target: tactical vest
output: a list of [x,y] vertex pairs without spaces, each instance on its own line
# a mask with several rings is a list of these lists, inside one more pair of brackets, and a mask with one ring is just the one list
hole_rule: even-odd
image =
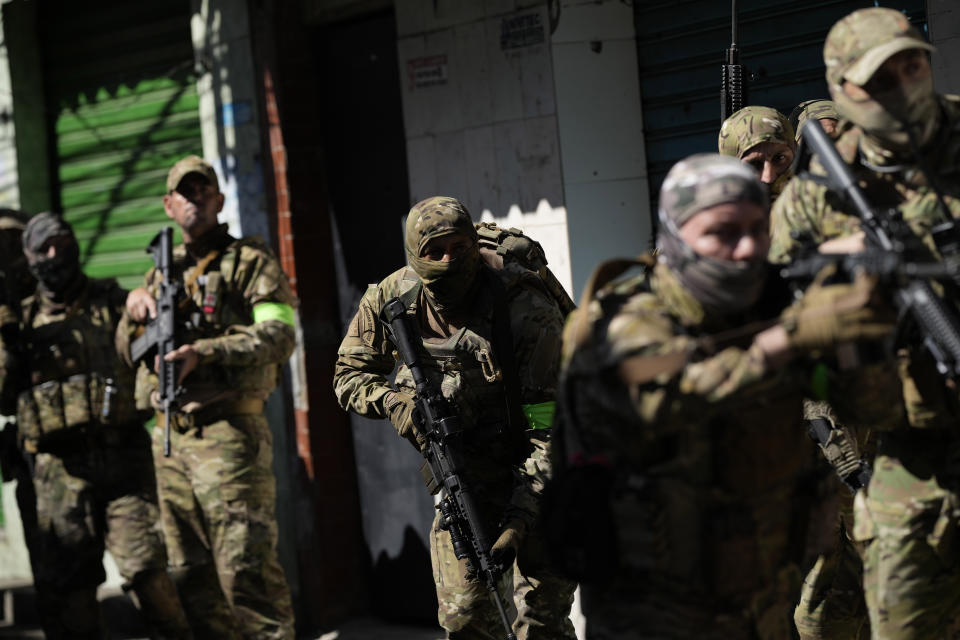
[[[174,249],[174,277],[184,283],[186,293],[177,311],[177,321],[187,326],[180,341],[183,345],[201,339],[215,338],[237,332],[239,328],[253,324],[252,310],[243,298],[243,283],[238,282],[237,262],[244,247],[267,250],[257,237],[236,239],[226,235],[224,246],[191,265],[186,264],[186,248],[182,244]],[[276,387],[279,368],[275,365],[252,367],[234,367],[210,365],[199,365],[183,383],[187,390],[233,390],[239,392],[260,392],[266,395]],[[155,271],[150,274],[153,282],[159,277]]]
[[[812,492],[804,485],[814,461],[813,450],[800,419],[804,387],[797,381],[772,375],[711,406],[709,415],[684,413],[685,399],[673,386],[642,385],[635,391],[655,401],[670,393],[665,409],[676,416],[644,421],[637,414],[648,399],[611,385],[604,373],[616,365],[595,352],[608,353],[603,341],[610,322],[624,306],[657,309],[660,300],[649,290],[649,272],[630,280],[633,286],[614,289],[615,293],[599,299],[604,314],[590,318],[584,330],[599,345],[576,356],[565,387],[573,399],[564,402],[563,437],[568,464],[573,457],[619,459],[611,506],[620,541],[620,564],[628,576],[666,590],[680,590],[694,597],[713,597],[719,606],[750,605],[753,596],[772,588],[783,566],[798,576]],[[677,335],[687,332],[678,322],[671,320]],[[579,452],[569,449],[574,442]]]
[[[470,430],[480,430],[483,434],[494,435],[503,431],[508,422],[505,390],[503,383],[503,371],[492,341],[493,322],[489,291],[485,288],[481,295],[483,299],[475,302],[475,308],[485,310],[472,316],[468,324],[446,339],[423,340],[422,345],[428,356],[424,360],[424,369],[434,384],[438,383],[445,398],[458,408],[463,428]],[[401,282],[399,297],[406,302],[409,315],[414,326],[418,326],[417,309],[421,283],[412,269],[406,269]],[[415,385],[408,368],[402,363],[396,377],[396,385],[414,392]]]
[[119,311],[112,306],[111,295],[116,295],[117,283],[112,280],[89,280],[82,294],[69,308],[54,312],[43,309],[38,295],[23,300],[22,348],[29,375],[29,388],[19,394],[17,402],[18,426],[22,436],[35,444],[56,432],[92,426],[125,427],[138,424],[133,398],[134,372],[118,358],[115,345],[115,330],[120,318]]

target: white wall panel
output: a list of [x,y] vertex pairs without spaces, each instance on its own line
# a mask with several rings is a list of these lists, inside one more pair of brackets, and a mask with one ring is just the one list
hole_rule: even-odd
[[597,40],[622,39],[634,38],[633,11],[632,3],[589,0],[564,0],[561,4],[560,19],[551,39],[554,44],[569,42],[579,42]]

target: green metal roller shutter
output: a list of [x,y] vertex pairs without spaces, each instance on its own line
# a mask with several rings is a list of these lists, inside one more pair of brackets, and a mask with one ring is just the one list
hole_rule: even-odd
[[[731,1],[727,0],[649,0],[634,3],[646,151],[654,211],[662,178],[675,162],[693,153],[717,151],[720,109],[719,100],[723,52],[729,46]],[[738,38],[743,63],[756,78],[750,85],[749,104],[775,107],[787,115],[798,103],[808,99],[829,97],[824,79],[822,54],[823,42],[829,30],[836,21],[854,10],[878,4],[903,11],[919,29],[926,31],[925,0],[892,0],[876,3],[870,0],[738,0],[739,27]]]
[[152,261],[143,250],[161,226],[170,222],[161,207],[167,170],[176,160],[190,153],[201,154],[200,126],[188,1],[155,0],[83,2],[57,0],[43,3],[42,41],[48,109],[50,113],[53,168],[56,187],[55,201],[75,230],[81,246],[81,261],[86,273],[94,277],[116,277],[124,287],[138,286]]

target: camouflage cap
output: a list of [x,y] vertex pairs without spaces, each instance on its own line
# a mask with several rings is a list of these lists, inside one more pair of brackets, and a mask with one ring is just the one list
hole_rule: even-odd
[[4,208],[0,208],[0,230],[15,230],[22,231],[30,217],[27,213],[16,209]]
[[678,229],[699,211],[718,205],[733,202],[752,202],[766,208],[768,204],[768,198],[757,175],[750,167],[736,159],[719,154],[705,153],[691,156],[675,164],[668,173],[660,190],[659,213],[661,220],[671,222]]
[[434,196],[421,201],[414,205],[409,212],[406,223],[405,243],[406,249],[413,257],[419,257],[423,248],[431,239],[454,233],[462,233],[477,242],[477,233],[468,210],[459,200],[451,197]]
[[36,253],[49,238],[62,235],[74,236],[72,228],[60,215],[50,212],[43,212],[35,215],[28,221],[24,229],[22,239],[24,250]]
[[219,192],[219,182],[215,171],[211,165],[197,155],[190,155],[178,161],[169,171],[166,184],[167,189],[167,193],[172,193],[187,174],[193,173],[197,173],[205,177]]
[[741,159],[751,148],[763,142],[783,143],[795,150],[796,144],[793,128],[787,118],[776,109],[762,106],[748,106],[736,112],[723,122],[718,139],[718,149],[721,154]]
[[826,68],[826,78],[829,85],[840,85],[845,79],[859,86],[866,84],[879,67],[894,54],[909,49],[920,49],[932,52],[935,48],[923,39],[919,32],[911,25],[904,14],[892,9],[875,7],[855,11],[839,21],[831,28],[824,45],[824,61]]
[[800,128],[809,118],[818,119],[828,119],[841,120],[836,104],[832,101],[824,99],[814,99],[802,102],[793,109],[788,117],[789,120],[794,129],[796,137],[799,141],[800,135]]

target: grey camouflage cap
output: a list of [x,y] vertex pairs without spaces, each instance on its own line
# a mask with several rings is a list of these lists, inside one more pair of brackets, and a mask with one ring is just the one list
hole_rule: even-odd
[[50,212],[43,212],[35,215],[29,220],[23,231],[22,242],[25,251],[36,253],[49,238],[62,235],[74,237],[73,229],[60,215]]
[[775,109],[763,106],[748,106],[736,112],[723,122],[718,139],[718,149],[721,154],[741,159],[751,148],[763,142],[783,143],[795,150],[796,145],[793,128],[787,118]]
[[840,20],[831,29],[824,43],[824,61],[826,68],[826,78],[829,85],[840,85],[845,79],[859,86],[866,84],[879,67],[894,54],[909,49],[920,49],[931,52],[935,50],[909,22],[904,14],[892,9],[875,7],[855,11]]
[[755,171],[747,165],[734,158],[719,154],[705,153],[691,156],[675,164],[666,176],[660,191],[659,213],[661,220],[672,222],[678,229],[699,211],[718,205],[733,202],[753,202],[765,208],[769,206],[768,198]]

